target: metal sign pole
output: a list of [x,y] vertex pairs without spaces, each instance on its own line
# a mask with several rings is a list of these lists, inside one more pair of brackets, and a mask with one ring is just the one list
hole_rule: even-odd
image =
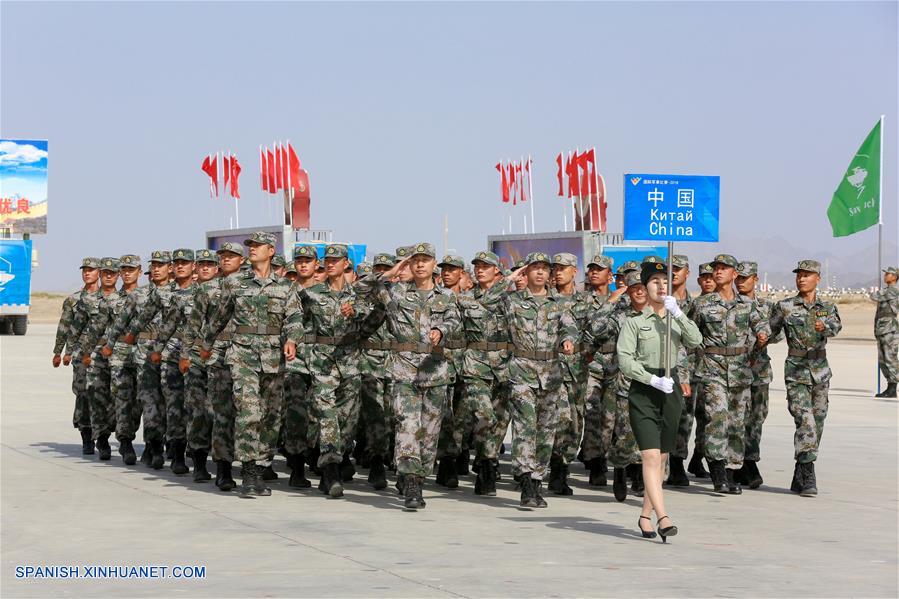
[[[671,313],[667,311],[666,318],[666,340],[664,352],[665,352],[665,377],[670,379],[671,373],[671,357],[670,353],[672,320]],[[667,245],[668,254],[667,259],[667,295],[672,295],[673,275],[673,242],[669,241]]]

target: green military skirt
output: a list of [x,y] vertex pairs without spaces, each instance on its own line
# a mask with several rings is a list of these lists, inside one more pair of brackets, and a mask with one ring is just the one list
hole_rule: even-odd
[[[640,450],[658,449],[663,453],[671,453],[675,448],[678,428],[684,403],[677,375],[672,371],[671,375],[674,380],[674,392],[668,395],[649,385],[632,380],[628,397],[630,423]],[[664,376],[664,370],[646,369],[657,376]]]

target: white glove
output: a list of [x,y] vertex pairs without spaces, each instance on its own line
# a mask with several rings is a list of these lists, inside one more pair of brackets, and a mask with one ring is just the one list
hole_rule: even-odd
[[674,382],[672,378],[664,377],[660,377],[652,375],[650,383],[651,386],[663,392],[664,393],[669,394],[673,392],[673,388]]
[[664,297],[663,301],[665,309],[670,313],[673,318],[679,318],[683,313],[678,304],[676,298],[670,295]]

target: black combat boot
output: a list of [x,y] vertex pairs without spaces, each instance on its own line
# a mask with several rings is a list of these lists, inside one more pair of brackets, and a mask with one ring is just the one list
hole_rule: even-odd
[[751,489],[756,489],[763,484],[763,479],[758,469],[756,461],[746,461],[743,467],[745,484]]
[[408,510],[417,510],[420,506],[420,497],[418,477],[410,474],[404,477],[404,508]]
[[690,482],[684,469],[683,458],[672,456],[669,457],[669,475],[665,485],[676,487],[685,487],[689,486]]
[[531,483],[533,488],[534,498],[537,508],[545,508],[549,506],[546,501],[542,495],[542,481],[532,479]]
[[445,462],[446,466],[444,468],[444,480],[443,485],[449,489],[454,489],[458,487],[459,483],[458,476],[456,470],[456,463],[455,458],[447,457],[440,460],[440,466],[442,467]]
[[622,502],[626,500],[627,496],[627,484],[625,468],[621,468],[615,467],[613,473],[613,493],[616,500]]
[[560,456],[556,455],[552,455],[550,463],[550,472],[547,486],[548,490],[556,494],[563,494],[563,464]]
[[140,458],[140,463],[147,466],[150,466],[152,462],[152,449],[151,445],[149,441],[145,441],[144,449]]
[[498,481],[502,480],[499,464],[499,459],[495,458],[490,461],[494,471],[494,480]]
[[109,434],[105,434],[99,436],[96,442],[96,447],[98,451],[99,455],[98,456],[100,460],[106,461],[111,459],[111,447],[109,443]]
[[216,486],[222,491],[227,492],[232,490],[236,487],[236,483],[232,476],[232,463],[228,460],[218,460],[216,463],[217,470],[215,482]]
[[790,490],[795,493],[800,493],[802,489],[803,482],[802,471],[801,466],[799,461],[796,461],[794,467],[794,471],[792,480]]
[[496,481],[494,471],[492,467],[482,468],[478,473],[475,484],[475,493],[479,495],[488,496],[496,496]]
[[425,480],[423,477],[417,476],[417,489],[419,504],[419,509],[423,509],[428,505],[424,499],[423,494],[423,489]]
[[694,450],[694,452],[690,460],[687,471],[692,474],[697,478],[702,479],[710,478],[710,474],[703,465],[702,460],[703,460],[702,455]]
[[369,469],[368,482],[376,490],[382,490],[387,487],[386,468],[385,469],[383,458],[380,456],[372,456],[369,460]]
[[[569,486],[568,479],[570,472],[570,464],[563,464],[562,468],[561,477],[561,490],[560,495],[569,496],[573,495],[573,489]],[[538,485],[537,490],[539,491],[539,486],[542,485],[542,480]],[[538,507],[544,507],[539,505],[538,505]],[[539,497],[539,492],[537,493]]]
[[607,470],[606,461],[602,458],[595,458],[588,461],[586,466],[590,473],[589,476],[589,485],[592,486],[602,487],[607,486],[608,483],[606,474]]
[[81,429],[80,432],[82,440],[82,455],[93,455],[95,447],[94,441],[92,439],[92,431],[89,427],[85,429]]
[[736,469],[726,469],[726,474],[727,488],[726,493],[731,494],[738,495],[742,494],[742,488],[740,483],[736,479]]
[[632,464],[631,481],[632,479],[631,491],[638,497],[643,497],[644,493],[644,484],[642,472],[642,464]]
[[460,454],[456,459],[456,465],[455,463],[456,471],[457,475],[461,476],[470,474],[470,468],[469,464],[470,460],[470,454],[469,450],[462,450]]
[[150,441],[151,447],[151,461],[150,465],[152,469],[159,470],[163,468],[165,460],[165,448],[163,439],[160,438]]
[[709,463],[710,475],[713,485],[714,491],[720,493],[724,493],[727,485],[727,476],[725,470],[725,464],[724,460],[717,460]]
[[876,394],[875,397],[880,398],[897,398],[897,384],[894,382],[889,382],[887,387],[880,393]]
[[327,477],[327,494],[333,498],[338,498],[343,496],[344,491],[341,479],[341,475],[339,465],[333,462],[329,462],[323,469],[323,477]]
[[170,460],[174,459],[174,447],[172,443],[166,440],[164,442],[164,453],[165,459]]
[[194,482],[203,482],[211,480],[211,475],[208,471],[206,465],[208,454],[205,449],[194,449],[192,457],[193,465],[193,478]]
[[279,477],[277,473],[273,468],[273,464],[271,464],[263,468],[261,472],[261,476],[262,480],[267,481],[274,480],[278,480]]
[[266,468],[258,464],[253,466],[255,473],[254,471],[252,494],[258,496],[271,496],[271,490],[265,483],[264,473]]
[[320,456],[320,448],[317,444],[316,446],[305,452],[306,461],[311,471],[317,475],[321,476],[323,472],[318,465],[318,461]]
[[261,467],[257,472],[257,467],[254,462],[242,462],[242,482],[238,492],[242,495],[256,495],[256,478],[261,476]]
[[401,473],[397,475],[397,479],[395,483],[395,487],[398,491],[398,495],[404,496],[405,492],[405,484],[406,478],[404,474]]
[[182,475],[188,473],[189,469],[186,463],[185,459],[186,441],[182,439],[169,441],[169,444],[172,448],[173,452],[173,456],[170,467],[173,473],[177,475]]
[[288,465],[291,469],[291,474],[288,483],[290,487],[297,488],[311,488],[311,481],[308,480],[305,475],[305,463],[302,454],[287,454],[286,458]]
[[801,490],[799,494],[803,497],[812,497],[816,496],[818,492],[816,484],[816,476],[814,466],[814,462],[800,464],[802,475],[802,483]]
[[520,474],[519,478],[521,490],[520,501],[520,507],[527,509],[537,508],[538,504],[533,481],[531,477],[531,473],[528,472]]
[[339,466],[339,476],[341,481],[346,482],[351,482],[356,472],[356,470],[350,458],[352,452],[345,452],[343,458]]
[[124,464],[129,465],[133,465],[137,462],[136,454],[130,439],[124,439],[119,441],[119,452],[123,459]]

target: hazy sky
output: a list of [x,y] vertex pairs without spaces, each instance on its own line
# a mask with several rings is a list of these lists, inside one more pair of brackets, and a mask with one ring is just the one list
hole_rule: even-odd
[[[77,286],[79,258],[202,245],[204,230],[227,227],[234,208],[227,199],[211,202],[200,164],[206,153],[231,149],[243,162],[240,225],[265,224],[275,217],[274,202],[258,188],[258,145],[291,139],[311,177],[313,228],[333,229],[338,240],[369,244],[369,254],[420,240],[431,240],[442,250],[444,213],[449,217],[449,246],[468,256],[485,245],[488,234],[500,233],[507,214],[500,201],[497,160],[532,154],[537,231],[561,230],[562,210],[555,192],[555,155],[562,150],[596,146],[609,193],[609,230],[621,231],[622,174],[629,172],[689,173],[722,176],[721,238],[738,257],[753,255],[752,239],[783,237],[802,249],[827,248],[838,255],[862,251],[876,241],[875,231],[833,240],[826,216],[828,202],[852,156],[881,114],[886,114],[884,237],[895,245],[897,230],[897,3],[463,3],[16,3],[0,3],[2,42],[0,132],[4,138],[49,139],[49,234],[35,238],[41,264],[34,277],[35,290],[65,290]],[[525,208],[518,208],[513,223],[519,233]]]

